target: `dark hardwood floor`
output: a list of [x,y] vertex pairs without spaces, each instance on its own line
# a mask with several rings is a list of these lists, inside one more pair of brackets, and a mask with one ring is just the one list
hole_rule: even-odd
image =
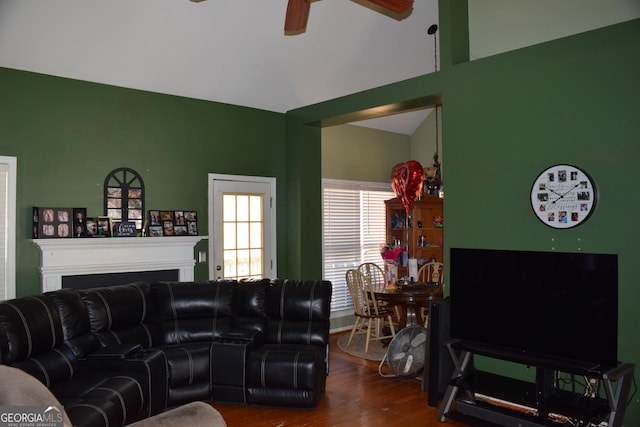
[[311,426],[315,427],[366,426],[429,426],[464,427],[467,425],[450,421],[442,423],[436,419],[437,409],[427,405],[427,394],[421,390],[421,381],[415,379],[381,378],[378,372],[379,362],[368,361],[346,354],[337,347],[337,334],[330,337],[330,373],[328,377],[326,390],[316,409],[312,410],[260,408],[234,405],[214,404],[215,408],[223,415],[229,427],[262,426]]

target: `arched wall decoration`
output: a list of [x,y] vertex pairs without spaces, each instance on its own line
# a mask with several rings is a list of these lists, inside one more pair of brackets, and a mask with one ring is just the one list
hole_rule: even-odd
[[144,182],[141,176],[133,169],[123,167],[114,170],[109,173],[105,179],[104,186],[104,215],[111,217],[112,221],[117,222],[127,221],[136,223],[136,230],[142,231],[145,208],[145,191]]

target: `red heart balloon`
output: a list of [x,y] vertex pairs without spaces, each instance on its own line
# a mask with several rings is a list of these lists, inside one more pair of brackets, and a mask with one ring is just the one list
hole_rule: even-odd
[[405,162],[399,163],[392,168],[391,175],[391,184],[392,188],[405,208],[407,215],[411,206],[419,195],[421,191],[423,183],[423,169],[419,162],[412,160]]

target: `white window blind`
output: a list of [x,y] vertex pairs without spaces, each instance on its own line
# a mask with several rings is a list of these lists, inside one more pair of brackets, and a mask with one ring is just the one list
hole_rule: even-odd
[[339,311],[353,308],[350,294],[345,281],[345,274],[348,269],[355,268],[363,262],[374,262],[383,267],[380,248],[385,242],[385,201],[395,196],[388,183],[377,183],[354,181],[323,179],[323,278],[332,282],[333,287],[331,311]]
[[6,157],[0,156],[0,300],[9,299],[15,297],[15,220],[16,178],[16,159],[13,157]]

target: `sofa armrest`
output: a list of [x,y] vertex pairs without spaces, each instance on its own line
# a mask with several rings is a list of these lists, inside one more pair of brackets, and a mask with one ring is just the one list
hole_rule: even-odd
[[143,349],[140,344],[123,344],[119,345],[104,347],[99,349],[92,353],[86,355],[86,360],[121,360],[131,357]]
[[112,376],[122,375],[131,377],[137,380],[143,387],[143,392],[148,408],[147,414],[152,415],[163,411],[167,408],[168,396],[167,383],[168,385],[167,370],[167,362],[165,354],[161,351],[156,349],[142,349],[125,358],[90,358],[80,360],[80,369],[84,370],[99,371]]
[[242,329],[234,329],[223,332],[219,337],[218,342],[222,343],[239,344],[259,344],[262,340],[262,332],[254,330]]

